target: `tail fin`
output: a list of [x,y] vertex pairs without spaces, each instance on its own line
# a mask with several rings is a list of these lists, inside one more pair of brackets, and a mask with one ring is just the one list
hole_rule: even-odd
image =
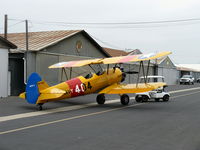
[[26,87],[26,98],[27,102],[32,104],[36,104],[37,101],[39,96],[40,96],[40,91],[44,89],[49,87],[47,83],[41,79],[41,77],[36,73],[32,73],[29,77]]

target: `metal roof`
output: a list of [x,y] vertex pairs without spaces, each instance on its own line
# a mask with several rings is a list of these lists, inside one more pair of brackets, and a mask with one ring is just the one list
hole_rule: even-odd
[[[83,30],[62,30],[58,31],[51,31],[33,32],[29,32],[28,35],[28,50],[33,51],[39,51],[57,43],[67,38],[71,37],[76,34],[81,33],[85,36],[101,51],[107,56],[109,57],[110,56],[88,33]],[[9,33],[7,36],[8,40],[16,44],[18,48],[17,50],[20,51],[25,51],[26,49],[26,33]],[[16,50],[15,52],[17,52]]]
[[9,48],[16,49],[18,47],[16,45],[4,38],[0,36],[0,40],[4,42]]
[[111,48],[107,48],[103,47],[103,48],[110,56],[114,57],[121,56],[125,56],[129,54],[129,53],[126,52],[122,50],[113,49]]
[[[73,35],[81,31],[81,30],[69,30],[65,31],[52,31],[34,32],[29,32],[28,34],[28,38],[29,44],[28,42],[29,48],[29,50],[36,51],[38,51],[44,48],[54,44],[61,40]],[[17,45],[19,50],[26,50],[26,33],[9,33],[7,36],[8,40],[16,44]]]
[[178,64],[177,66],[176,64],[177,70],[186,71],[200,72],[200,64]]

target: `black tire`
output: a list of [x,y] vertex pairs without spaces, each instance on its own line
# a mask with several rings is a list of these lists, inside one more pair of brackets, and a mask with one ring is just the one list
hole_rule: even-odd
[[129,103],[129,96],[125,94],[124,94],[120,96],[121,104],[124,105],[128,105]]
[[169,95],[164,95],[163,97],[163,101],[167,102],[168,100],[169,102]]
[[98,96],[97,94],[96,101],[98,104],[104,104],[105,102],[105,95],[103,94],[99,94]]
[[37,104],[37,106],[39,111],[43,110],[43,106],[42,108],[43,103],[41,103]]
[[155,101],[158,102],[159,102],[160,99],[159,98],[155,98]]
[[142,98],[142,102],[147,102],[149,99],[149,97],[145,95],[143,95]]
[[139,97],[138,94],[135,98],[136,102],[142,102],[142,97]]
[[39,107],[40,112],[43,108],[42,106],[39,106]]

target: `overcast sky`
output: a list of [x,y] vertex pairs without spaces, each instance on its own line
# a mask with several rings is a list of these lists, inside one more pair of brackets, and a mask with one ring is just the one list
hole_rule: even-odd
[[67,30],[74,29],[83,29],[87,32],[102,46],[125,50],[126,49],[139,49],[145,53],[170,50],[174,53],[170,56],[174,63],[183,64],[200,63],[200,20],[187,22],[155,24],[139,24],[135,25],[131,24],[127,25],[76,25],[63,24],[58,22],[71,23],[120,23],[161,21],[170,20],[180,20],[185,19],[200,18],[200,0],[0,0],[1,7],[0,12],[0,32],[3,32],[4,14],[8,14],[9,22],[9,27],[8,32],[24,32],[25,28],[24,22],[19,21],[27,19],[29,20],[29,31]]

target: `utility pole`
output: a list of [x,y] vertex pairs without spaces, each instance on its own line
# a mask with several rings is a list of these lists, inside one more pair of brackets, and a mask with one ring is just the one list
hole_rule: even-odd
[[25,24],[26,32],[26,50],[27,52],[29,47],[27,46],[29,46],[28,43],[28,20],[25,20]]
[[7,13],[4,17],[4,38],[7,39],[7,33],[8,23],[7,25],[8,20]]
[[28,66],[28,60],[27,62],[28,55],[28,51],[29,47],[28,42],[28,20],[25,20],[25,27],[26,31],[25,35],[26,37],[25,36],[26,42],[26,49],[25,54],[26,68],[26,81],[27,83],[28,70],[27,72]]

